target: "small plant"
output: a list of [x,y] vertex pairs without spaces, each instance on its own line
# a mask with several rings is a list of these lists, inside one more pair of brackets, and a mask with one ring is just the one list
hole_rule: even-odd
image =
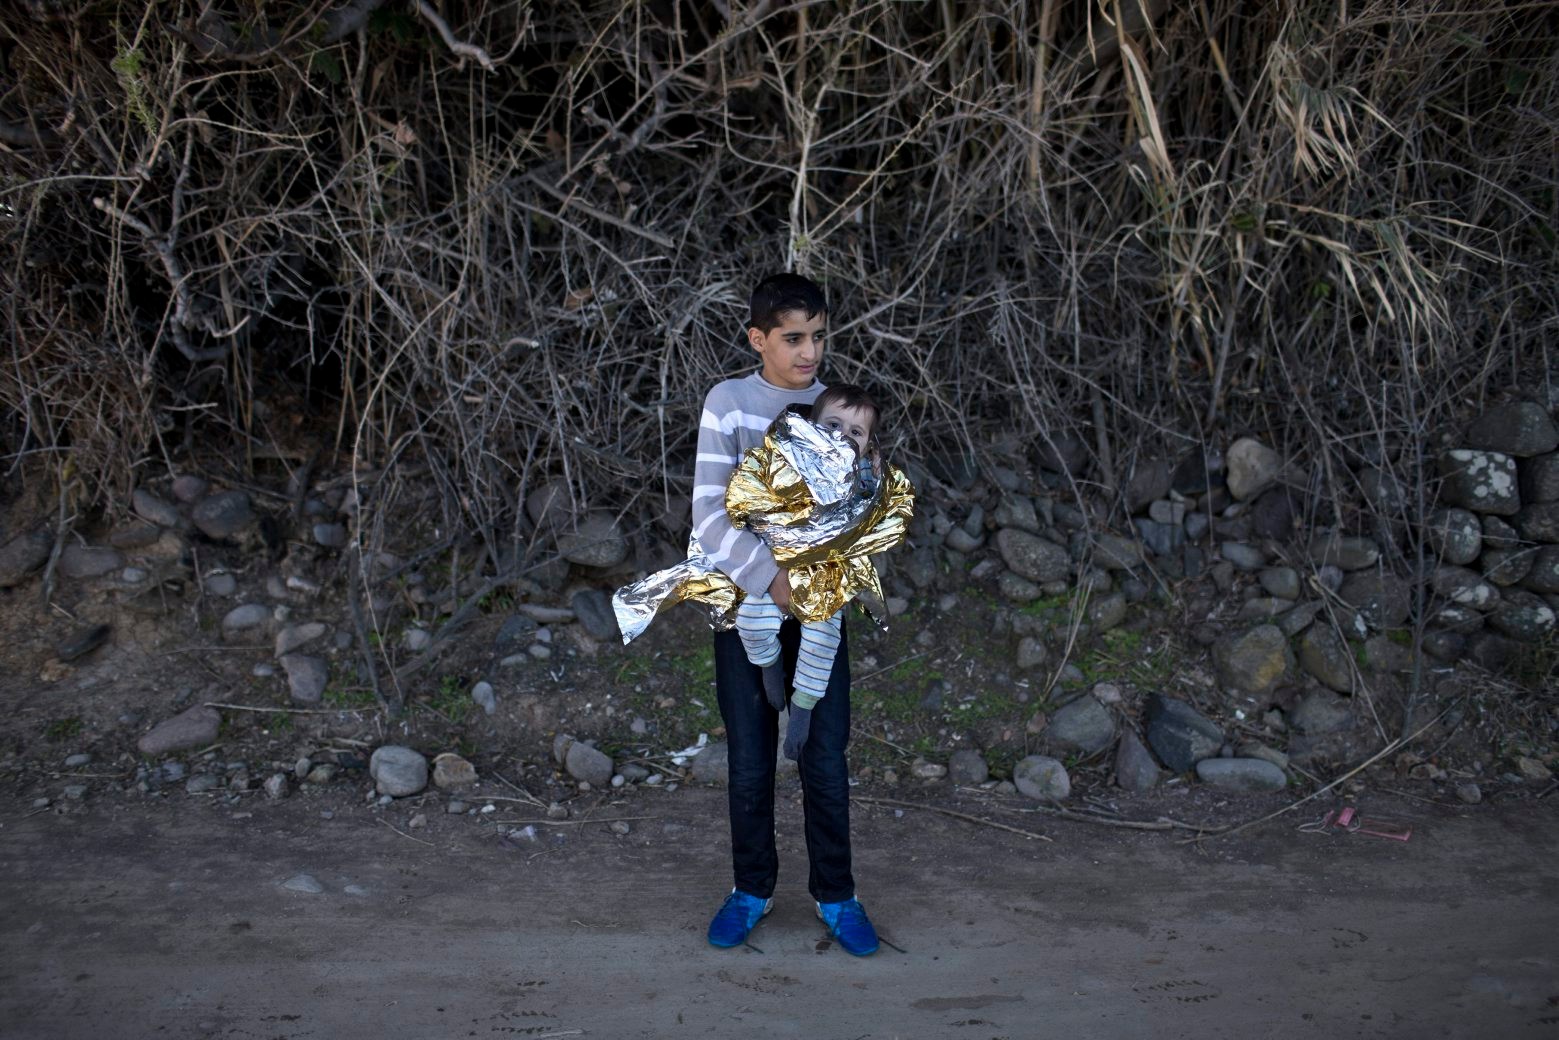
[[45,738],[51,742],[60,742],[71,738],[79,734],[85,726],[78,716],[70,716],[54,720],[48,724],[44,731]]

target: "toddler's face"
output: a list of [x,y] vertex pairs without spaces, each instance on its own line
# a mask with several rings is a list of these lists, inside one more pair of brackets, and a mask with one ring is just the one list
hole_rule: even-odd
[[832,403],[813,418],[817,425],[840,433],[855,446],[857,458],[865,453],[872,431],[872,421],[869,409],[862,407],[846,407]]

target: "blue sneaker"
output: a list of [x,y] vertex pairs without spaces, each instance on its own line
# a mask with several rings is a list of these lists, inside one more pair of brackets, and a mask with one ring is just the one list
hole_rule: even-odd
[[772,899],[764,899],[733,889],[711,921],[708,930],[708,941],[714,946],[726,948],[741,945],[747,938],[751,930],[772,908]]
[[844,950],[854,956],[866,956],[876,952],[879,947],[879,939],[861,903],[854,898],[842,902],[817,904],[818,915]]

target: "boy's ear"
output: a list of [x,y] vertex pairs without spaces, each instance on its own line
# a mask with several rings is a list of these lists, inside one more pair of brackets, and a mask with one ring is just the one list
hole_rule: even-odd
[[755,326],[750,325],[747,329],[747,339],[750,346],[756,350],[760,350],[764,346],[765,334]]

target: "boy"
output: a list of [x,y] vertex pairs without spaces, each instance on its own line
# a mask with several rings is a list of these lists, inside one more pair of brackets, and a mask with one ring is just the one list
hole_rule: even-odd
[[[759,445],[772,420],[791,405],[810,405],[824,389],[817,377],[824,356],[827,304],[819,286],[793,273],[764,278],[752,291],[747,341],[762,361],[760,371],[715,385],[705,399],[698,438],[692,506],[694,540],[749,597],[766,594],[781,611],[790,606],[790,580],[758,535],[734,527],[725,509],[726,486],[744,452]],[[728,798],[735,886],[709,924],[708,942],[721,948],[741,945],[758,921],[770,911],[778,867],[774,821],[777,715],[764,692],[760,669],[749,662],[738,632],[717,630],[713,635],[717,696],[729,747]],[[809,888],[822,919],[844,950],[861,957],[877,951],[879,938],[854,892],[849,831],[849,789],[845,751],[850,729],[848,634],[841,623],[837,650],[825,686],[826,694],[811,712],[809,736],[799,754],[809,864]],[[785,663],[793,670],[800,632],[796,622],[788,619],[778,631]]]

